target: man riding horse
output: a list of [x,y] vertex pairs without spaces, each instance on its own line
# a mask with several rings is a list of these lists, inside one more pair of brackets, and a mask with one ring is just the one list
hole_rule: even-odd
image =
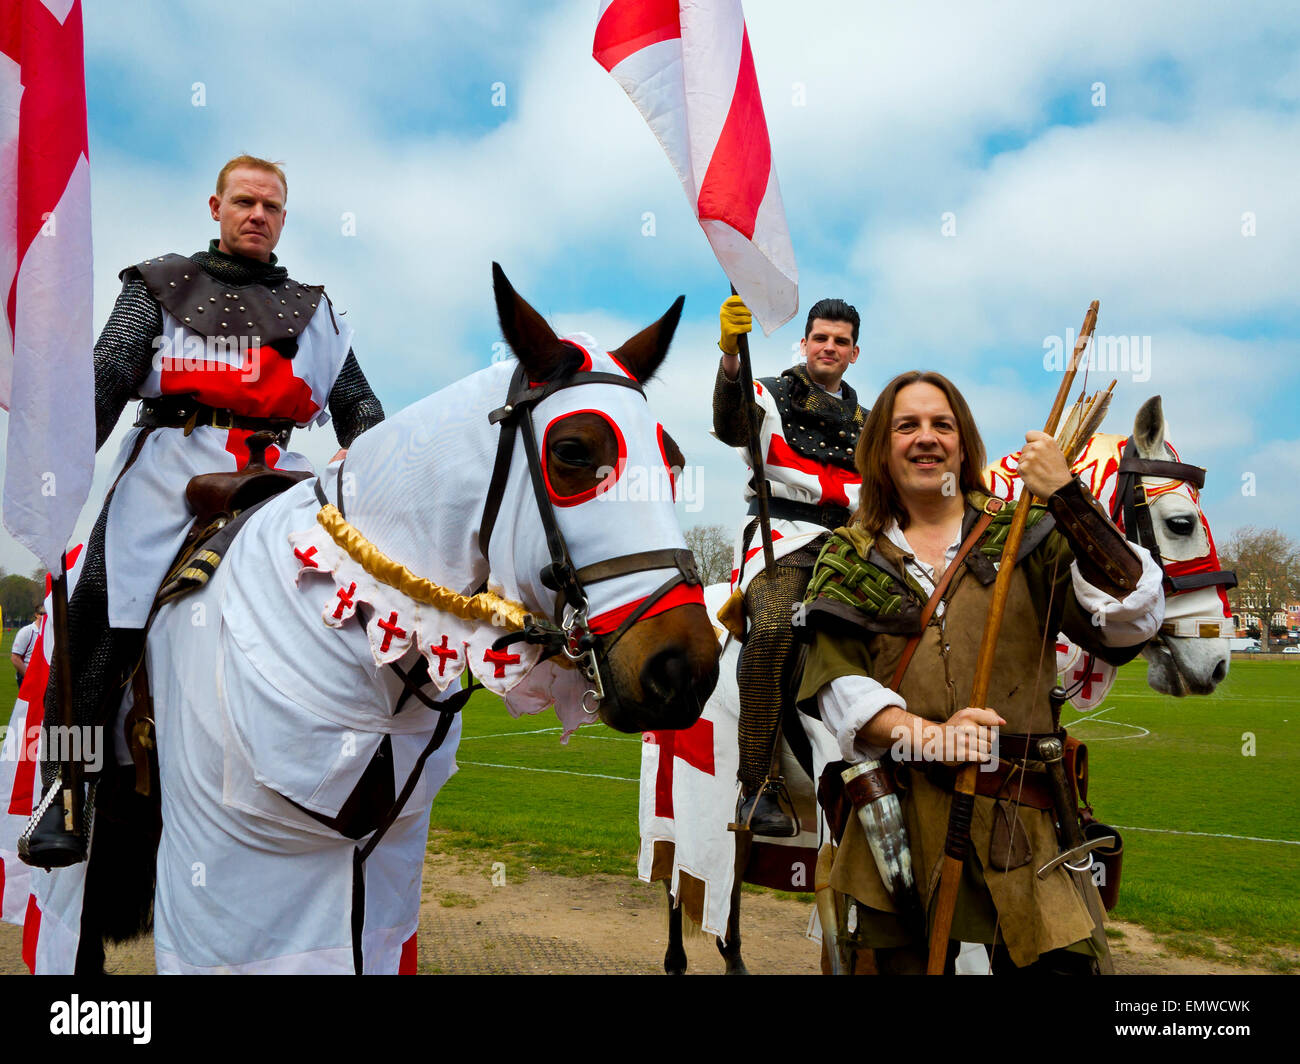
[[[336,316],[323,288],[294,281],[273,255],[286,219],[287,182],[279,165],[243,154],[223,165],[208,205],[220,233],[207,250],[191,255],[163,254],[122,270],[123,288],[95,347],[97,446],[103,446],[130,398],[144,399],[134,430],[124,440],[105,502],[87,543],[85,564],[68,609],[74,722],[87,727],[108,727],[114,721],[127,679],[143,651],[144,631],[154,596],[194,519],[185,502],[185,487],[194,475],[242,469],[250,462],[249,436],[258,431],[274,431],[277,445],[266,448],[266,465],[283,470],[311,470],[304,456],[284,451],[293,428],[332,420],[342,449],[385,416],[351,349],[352,329]],[[42,867],[67,865],[85,857],[84,825],[65,832],[60,797],[26,839],[26,861]],[[49,683],[45,720],[58,721],[56,684]],[[45,786],[50,787],[59,766],[47,760],[41,767]]]
[[[1028,432],[1018,469],[1026,488],[1048,503],[1033,507],[1018,559],[1003,561],[1002,550],[1016,503],[998,504],[980,485],[985,450],[966,402],[950,381],[936,373],[909,372],[889,382],[866,421],[855,458],[863,483],[855,519],[826,542],[809,585],[806,617],[809,652],[798,696],[800,708],[823,719],[847,762],[869,770],[848,796],[859,811],[896,790],[904,828],[889,839],[867,835],[886,818],[849,814],[830,884],[857,901],[859,938],[873,951],[877,970],[885,974],[925,972],[934,883],[948,832],[955,766],[976,761],[981,767],[948,954],[949,970],[960,940],[990,945],[993,971],[1091,973],[1110,964],[1096,888],[1089,876],[1045,867],[1065,848],[1053,823],[1070,818],[1065,782],[1054,770],[1051,743],[1060,741],[1059,703],[1048,695],[1055,682],[1054,637],[1060,631],[1102,659],[1122,664],[1158,631],[1163,614],[1160,570],[1144,548],[1127,543],[1069,469],[1054,439],[1041,432]],[[999,564],[1016,565],[986,706],[968,706],[979,645]]]
[[859,314],[840,299],[823,299],[810,309],[800,348],[806,362],[755,384],[753,400],[745,403],[739,374],[738,338],[751,330],[751,314],[739,296],[731,296],[720,309],[722,357],[714,392],[714,432],[721,441],[739,449],[749,465],[750,418],[757,418],[771,514],[774,568],[765,572],[758,519],[757,485],[752,480],[745,491],[754,519],[741,531],[735,586],[745,592],[746,636],[740,664],[739,775],[744,795],[737,819],[759,836],[791,837],[795,832],[772,767],[783,701],[790,683],[796,647],[792,629],[792,608],[802,600],[816,555],[814,540],[847,521],[855,499],[857,480],[852,455],[866,414],[853,389],[841,379],[858,357]]

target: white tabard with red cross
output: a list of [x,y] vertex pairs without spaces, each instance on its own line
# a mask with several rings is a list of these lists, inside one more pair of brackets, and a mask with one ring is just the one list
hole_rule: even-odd
[[[183,496],[191,476],[246,467],[248,429],[219,429],[210,425],[195,427],[188,436],[179,428],[152,429],[136,460],[117,485],[109,505],[106,541],[110,625],[137,629],[144,625],[152,600],[193,519]],[[193,395],[207,405],[252,417],[292,419],[299,427],[328,422],[327,399],[352,343],[352,329],[322,306],[299,337],[297,353],[289,360],[269,347],[248,343],[242,348],[208,343],[162,311],[163,329],[152,369],[138,390],[141,398]],[[303,455],[268,448],[267,463],[274,468],[311,471],[312,466]],[[126,438],[109,479],[115,479],[143,429],[134,429]]]
[[[786,441],[778,408],[769,391],[760,381],[754,381],[755,399],[764,413],[759,433],[765,465],[765,477],[771,488],[771,497],[822,506],[838,506],[854,510],[861,483],[858,473],[799,455]],[[826,531],[822,526],[811,522],[774,519],[771,523],[774,555],[777,559],[795,551]],[[763,566],[763,552],[760,534],[755,530],[745,555],[743,579],[739,579],[741,567],[740,555],[744,530],[743,524],[735,545],[731,585],[743,588]],[[749,448],[739,447],[735,450],[752,466]],[[744,495],[747,502],[756,496],[753,488],[747,483]]]

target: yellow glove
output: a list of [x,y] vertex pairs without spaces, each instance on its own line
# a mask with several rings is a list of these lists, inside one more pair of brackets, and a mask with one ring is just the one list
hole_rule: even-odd
[[750,310],[738,295],[732,295],[721,304],[720,313],[721,335],[718,345],[725,355],[738,355],[738,337],[751,331],[752,326]]

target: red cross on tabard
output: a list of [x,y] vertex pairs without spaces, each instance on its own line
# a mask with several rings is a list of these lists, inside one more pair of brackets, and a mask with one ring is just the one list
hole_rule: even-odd
[[[1092,672],[1092,660],[1085,658],[1083,665],[1072,674],[1075,682],[1083,677],[1083,684],[1080,694],[1081,698],[1086,699],[1092,696],[1093,681],[1099,682],[1103,681],[1105,677],[1103,672]],[[1088,675],[1084,677],[1085,670]]]
[[498,651],[489,648],[485,650],[483,660],[494,665],[494,678],[502,678],[505,674],[505,664],[516,664],[520,662],[520,656],[504,650]]
[[334,619],[341,619],[345,609],[353,607],[353,597],[356,591],[356,585],[353,581],[345,592],[341,587],[337,591],[337,595],[340,601],[333,615]]
[[772,434],[766,459],[768,465],[794,469],[817,478],[822,493],[817,505],[831,505],[848,506],[847,485],[860,483],[860,478],[856,471],[846,470],[833,465],[820,463],[796,454],[781,436]]
[[294,548],[294,555],[299,559],[303,566],[318,569],[319,567],[318,563],[312,559],[317,552],[317,548],[314,546],[304,551]]
[[385,632],[380,649],[380,653],[385,653],[389,650],[393,637],[405,637],[406,631],[397,625],[397,611],[391,611],[388,621],[378,621],[378,627]]
[[713,722],[701,717],[694,725],[683,731],[653,731],[645,733],[645,740],[659,746],[659,756],[655,784],[655,817],[674,818],[672,787],[674,758],[679,758],[708,775],[715,775]]
[[448,635],[443,635],[441,639],[441,645],[430,644],[430,652],[438,657],[438,675],[443,677],[448,659],[454,660],[459,657],[459,652],[448,646]]

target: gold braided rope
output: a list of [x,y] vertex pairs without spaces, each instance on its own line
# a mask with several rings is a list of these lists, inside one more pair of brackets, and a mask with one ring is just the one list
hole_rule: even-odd
[[522,630],[527,611],[523,605],[503,598],[489,591],[472,596],[465,596],[416,575],[403,565],[387,557],[348,522],[334,505],[326,504],[318,511],[317,520],[338,546],[375,579],[414,600],[464,619],[480,620],[511,630]]

